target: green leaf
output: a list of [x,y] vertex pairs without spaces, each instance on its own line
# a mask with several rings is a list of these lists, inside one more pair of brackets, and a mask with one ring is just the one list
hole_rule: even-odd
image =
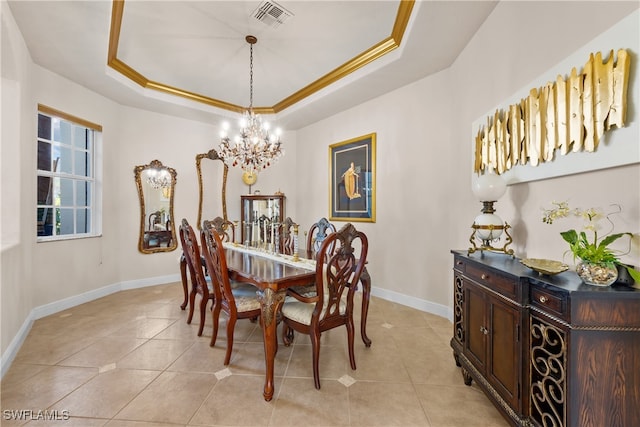
[[630,275],[636,283],[640,284],[640,271],[638,271],[629,266],[624,265]]
[[586,247],[590,246],[590,245],[587,238],[586,234],[583,230],[581,233],[580,231],[580,240]]
[[560,233],[564,240],[570,244],[572,245],[576,243],[578,238],[577,239],[577,234],[575,230],[572,229],[567,231]]
[[602,240],[599,245],[599,247],[605,247],[625,235],[630,235],[631,237],[631,233],[619,233],[617,234],[613,234],[609,235]]

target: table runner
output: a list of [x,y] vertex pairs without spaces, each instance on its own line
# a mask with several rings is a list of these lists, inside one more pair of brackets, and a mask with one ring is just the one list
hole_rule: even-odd
[[251,248],[235,243],[227,242],[223,242],[224,248],[247,253],[258,256],[263,257],[280,262],[296,267],[312,271],[316,269],[316,264],[315,260],[300,258],[296,261],[293,260],[293,256],[289,255],[272,253],[257,249],[258,248]]

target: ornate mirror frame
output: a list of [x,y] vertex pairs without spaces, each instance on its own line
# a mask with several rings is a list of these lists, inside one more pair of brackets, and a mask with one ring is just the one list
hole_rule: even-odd
[[[222,209],[222,216],[224,220],[228,220],[227,214],[226,193],[226,188],[228,172],[229,167],[218,154],[216,150],[212,149],[206,153],[196,155],[196,166],[199,188],[199,202],[198,207],[197,228],[201,229],[203,209],[204,189],[204,184],[202,174],[201,161],[204,159],[219,160],[223,165],[223,172],[221,193]],[[220,216],[219,213],[213,216]]]
[[[134,175],[138,192],[140,208],[140,223],[138,245],[139,251],[145,254],[149,254],[161,252],[167,252],[175,250],[178,246],[175,229],[174,206],[174,193],[177,175],[175,169],[165,166],[158,160],[153,160],[149,164],[136,166],[134,168]],[[168,203],[168,216],[166,220],[158,221],[158,230],[147,230],[147,223],[150,218],[155,212],[156,206],[149,206],[148,210],[146,200],[152,194],[147,194],[145,199],[145,190],[150,191],[154,190],[148,183],[144,174],[150,170],[162,171],[168,173],[171,178],[169,186],[164,186],[156,189],[158,192],[159,207],[161,201],[163,205]],[[158,246],[150,246],[151,241],[155,242]],[[163,206],[156,212],[162,212]],[[161,246],[163,242],[167,243],[166,246]],[[157,225],[154,221],[154,227]]]

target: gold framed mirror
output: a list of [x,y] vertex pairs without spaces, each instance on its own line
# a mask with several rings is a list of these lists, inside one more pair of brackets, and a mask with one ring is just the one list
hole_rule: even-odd
[[158,160],[154,160],[146,165],[135,166],[134,173],[140,204],[140,224],[138,244],[139,251],[146,254],[173,251],[178,247],[176,236],[174,214],[174,192],[177,174],[175,169],[165,166]]
[[[201,230],[201,224],[204,219],[212,219],[219,216],[228,221],[227,213],[226,196],[226,188],[228,172],[228,167],[219,156],[216,150],[212,149],[206,153],[196,155],[196,166],[199,188],[199,199],[197,223],[197,228]],[[204,186],[205,182],[210,184],[213,189],[220,188],[220,199],[217,198],[215,191],[205,191]],[[215,161],[202,163],[202,159],[209,159]],[[205,213],[207,218],[202,218]]]

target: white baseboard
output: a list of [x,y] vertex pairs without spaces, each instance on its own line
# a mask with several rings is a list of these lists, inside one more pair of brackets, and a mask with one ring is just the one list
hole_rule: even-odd
[[438,304],[421,299],[409,296],[396,292],[380,288],[372,287],[372,296],[380,297],[385,300],[393,302],[436,315],[447,319],[452,322],[453,320],[453,311],[451,307]]
[[33,308],[29,314],[5,351],[0,358],[0,379],[4,376],[14,359],[27,336],[35,320],[57,313],[62,311],[97,299],[123,290],[127,290],[157,285],[177,282],[181,281],[180,274],[170,275],[122,282],[106,286],[77,295]]

